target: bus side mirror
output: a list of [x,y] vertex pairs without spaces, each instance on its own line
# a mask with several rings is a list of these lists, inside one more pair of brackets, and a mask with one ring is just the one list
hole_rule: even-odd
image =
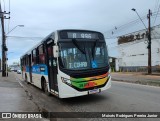
[[59,55],[58,51],[59,53],[58,48],[58,46],[56,45],[54,46],[53,47],[53,54],[54,58],[57,58]]

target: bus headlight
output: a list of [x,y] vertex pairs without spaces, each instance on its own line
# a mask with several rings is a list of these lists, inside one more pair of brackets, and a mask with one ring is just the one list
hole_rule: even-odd
[[65,83],[69,85],[71,85],[71,81],[70,80],[63,77],[61,77],[63,83]]

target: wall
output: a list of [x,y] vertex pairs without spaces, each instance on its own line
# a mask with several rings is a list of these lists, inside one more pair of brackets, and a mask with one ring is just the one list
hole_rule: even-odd
[[[148,55],[147,42],[147,38],[142,38],[144,39],[138,39],[140,40],[135,39],[134,41],[130,42],[125,42],[121,44],[119,44],[119,48],[118,48],[120,56],[120,67],[123,67],[123,69],[127,70],[127,69],[131,71],[132,70],[136,71],[137,69],[141,68],[141,70],[146,70],[146,68],[144,68],[148,66]],[[158,66],[160,66],[160,26],[157,26],[153,28],[152,33],[152,66],[154,66],[154,68]],[[144,30],[136,32],[130,34],[133,34],[131,35],[141,34],[145,31]],[[128,36],[127,34],[126,36]],[[143,68],[145,69],[142,69]]]

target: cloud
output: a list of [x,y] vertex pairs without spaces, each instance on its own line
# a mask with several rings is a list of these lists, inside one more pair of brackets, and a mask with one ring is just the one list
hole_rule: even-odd
[[[149,8],[154,9],[156,0],[149,1],[143,0],[123,0],[119,1],[115,0],[49,0],[45,1],[35,0],[11,0],[11,17],[10,22],[6,20],[6,27],[9,22],[10,30],[16,26],[22,24],[26,26],[22,28],[18,27],[8,35],[11,36],[38,37],[44,37],[56,30],[61,29],[81,29],[94,30],[99,31],[104,33],[108,30],[112,29],[116,26],[126,23],[134,19],[138,18],[136,14],[130,10],[132,7],[136,8],[140,15],[146,15]],[[8,38],[8,44],[9,52],[15,52],[9,55],[9,64],[10,64],[21,56],[25,52],[41,40],[41,39]],[[6,11],[8,11],[8,4],[6,0]],[[105,33],[106,38],[112,33]],[[139,25],[141,30],[144,26]],[[126,29],[126,33],[127,32],[131,31]],[[112,39],[107,41],[112,42]],[[7,33],[7,28],[6,31]],[[117,52],[113,53],[114,54]]]

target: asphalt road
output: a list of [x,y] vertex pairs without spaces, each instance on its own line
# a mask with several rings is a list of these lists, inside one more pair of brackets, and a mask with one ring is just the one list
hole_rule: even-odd
[[[66,99],[59,99],[53,96],[48,96],[44,94],[41,90],[29,84],[27,84],[23,81],[21,81],[21,82],[24,87],[29,93],[29,98],[36,104],[38,108],[45,111],[54,112],[160,112],[160,87],[147,86],[143,85],[135,84],[120,82],[112,82],[112,86],[110,89],[100,93],[87,96],[78,97]],[[148,119],[142,118],[126,119],[122,118],[118,119],[113,118],[105,119],[99,118],[97,119],[94,118],[90,119],[76,119],[79,120],[94,121],[98,120],[100,121],[104,120],[111,121],[129,121],[127,120],[136,121],[159,121],[160,119]],[[21,75],[15,74],[15,77],[19,79],[21,78]],[[75,121],[75,119],[69,119],[67,120],[71,120]],[[57,120],[63,120],[61,119],[54,119]]]

